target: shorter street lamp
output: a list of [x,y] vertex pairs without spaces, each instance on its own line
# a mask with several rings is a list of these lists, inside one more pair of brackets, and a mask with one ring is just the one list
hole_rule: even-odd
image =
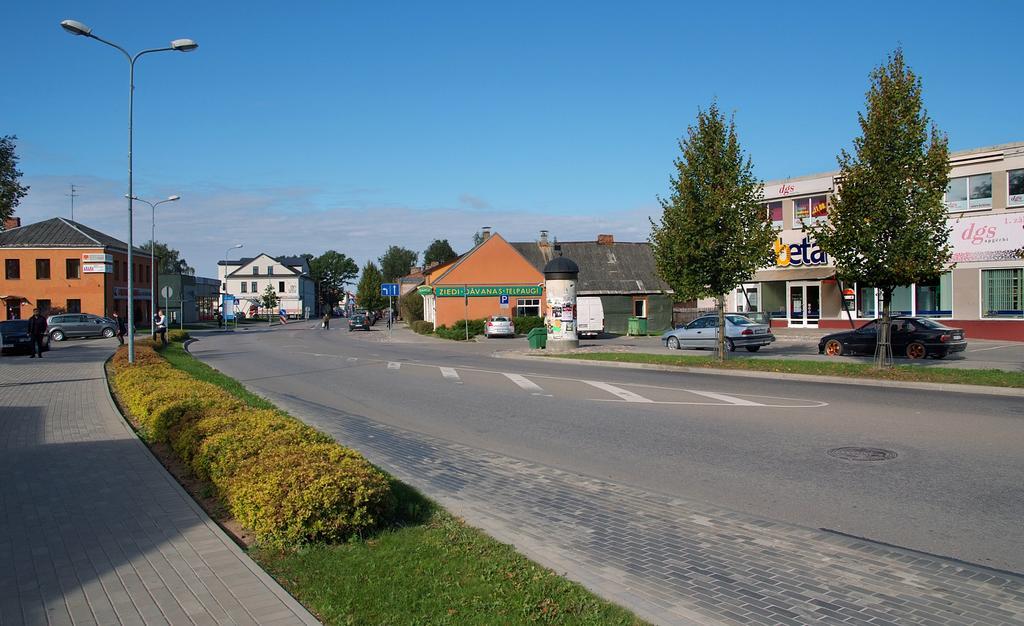
[[[232,246],[225,251],[224,260],[224,272],[223,291],[225,295],[228,293],[228,283],[227,279],[228,275],[228,263],[227,265],[228,256],[231,250],[243,248],[245,244],[239,243]],[[226,311],[222,311],[222,315],[224,316],[226,325]],[[223,297],[222,299],[222,310],[223,308]]]
[[[130,199],[145,203],[151,207],[152,218],[151,227],[151,305],[150,313],[151,319],[151,333],[154,338],[156,333],[155,322],[156,300],[155,296],[156,292],[155,256],[155,209],[158,205],[169,202],[180,200],[180,195],[173,195],[163,200],[153,203],[135,196]],[[183,309],[180,313],[183,319]]]

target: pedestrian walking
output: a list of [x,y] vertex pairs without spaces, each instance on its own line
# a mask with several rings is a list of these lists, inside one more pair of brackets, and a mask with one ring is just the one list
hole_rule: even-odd
[[220,311],[218,311],[215,315],[218,327],[219,328],[223,328],[224,324],[223,316],[222,315]]
[[126,344],[124,339],[127,334],[127,328],[124,319],[120,317],[118,312],[114,310],[112,317],[116,323],[116,335],[120,345]]
[[322,326],[323,329],[328,330],[330,325],[331,315],[330,310],[324,314]]
[[43,341],[47,331],[47,322],[45,317],[41,315],[39,309],[33,309],[33,315],[29,318],[28,330],[32,343],[32,351],[31,358],[37,357],[42,358],[43,346]]
[[162,345],[166,347],[168,344],[166,336],[167,331],[166,318],[162,309],[159,309],[155,318],[155,328],[161,339]]

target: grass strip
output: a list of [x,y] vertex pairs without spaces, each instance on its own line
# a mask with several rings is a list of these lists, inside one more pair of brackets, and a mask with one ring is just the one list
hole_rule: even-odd
[[787,359],[765,359],[737,358],[720,363],[714,357],[687,355],[663,354],[590,352],[586,353],[544,354],[549,358],[560,358],[584,360],[650,364],[700,368],[819,375],[849,378],[951,384],[963,384],[1001,387],[1024,388],[1024,373],[990,369],[961,369],[907,365],[900,365],[884,370],[876,370],[872,364],[858,363],[841,363]]
[[[640,625],[645,623],[625,609],[604,600],[584,588],[520,555],[516,550],[467,525],[408,486],[391,477],[391,486],[399,505],[396,524],[373,535],[338,544],[315,544],[292,550],[250,549],[249,554],[297,599],[326,624],[555,624]],[[270,402],[248,391],[239,382],[190,356],[178,342],[159,351],[173,366],[209,383],[217,385],[255,408],[274,408]]]

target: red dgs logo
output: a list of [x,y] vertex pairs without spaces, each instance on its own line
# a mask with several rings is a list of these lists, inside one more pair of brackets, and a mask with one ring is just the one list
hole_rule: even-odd
[[784,196],[793,193],[795,190],[795,186],[790,184],[784,184],[779,187],[778,193]]
[[980,244],[986,240],[994,238],[996,234],[996,228],[992,226],[985,227],[977,226],[972,221],[962,232],[961,236],[962,240],[971,242],[974,244]]

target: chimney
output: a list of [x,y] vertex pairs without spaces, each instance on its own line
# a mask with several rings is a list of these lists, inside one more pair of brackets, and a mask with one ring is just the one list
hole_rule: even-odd
[[3,230],[9,230],[15,228],[21,227],[21,221],[20,217],[11,217],[4,221],[4,226]]
[[483,226],[481,230],[482,237],[482,241],[485,241],[489,239],[491,235],[491,226]]
[[613,235],[609,234],[599,234],[597,240],[597,245],[607,245],[609,246],[614,245],[614,239]]
[[548,234],[548,230],[541,230],[539,239],[538,243],[540,247],[545,247],[549,245]]

